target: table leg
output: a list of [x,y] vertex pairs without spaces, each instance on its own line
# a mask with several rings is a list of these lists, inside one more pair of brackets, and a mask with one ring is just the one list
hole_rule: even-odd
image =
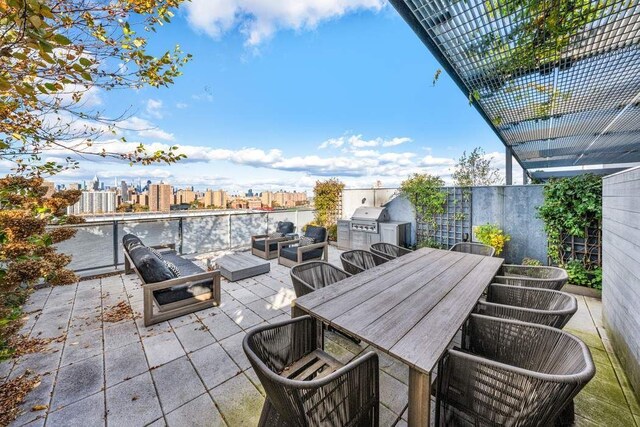
[[431,381],[431,374],[426,374],[410,367],[409,376],[409,387],[408,410],[408,423],[409,427],[430,427]]

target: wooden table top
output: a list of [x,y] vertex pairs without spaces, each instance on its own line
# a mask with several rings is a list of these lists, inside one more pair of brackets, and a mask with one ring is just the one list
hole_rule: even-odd
[[297,308],[344,332],[357,337],[422,372],[430,373],[488,285],[489,285],[503,263],[503,259],[427,248],[423,248],[401,257],[296,299],[294,303]]

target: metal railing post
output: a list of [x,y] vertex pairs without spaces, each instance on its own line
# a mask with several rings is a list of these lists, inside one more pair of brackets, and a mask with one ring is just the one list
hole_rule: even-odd
[[231,250],[231,242],[232,238],[231,233],[231,215],[229,212],[228,217],[228,222],[227,226],[228,230],[228,250]]
[[182,254],[183,252],[183,217],[180,217],[179,220],[178,230],[179,240],[179,254]]
[[114,269],[118,270],[117,269],[118,265],[118,221],[114,220],[112,224],[113,226],[113,251]]

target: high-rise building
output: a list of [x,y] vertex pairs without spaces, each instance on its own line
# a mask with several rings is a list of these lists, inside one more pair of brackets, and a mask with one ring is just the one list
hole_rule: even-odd
[[246,192],[246,197],[250,198],[254,196],[252,189],[249,189],[247,193]]
[[43,181],[43,182],[42,186],[47,188],[47,192],[45,193],[44,197],[47,198],[51,197],[55,192],[56,191],[54,182],[49,181]]
[[67,185],[66,188],[70,190],[81,190],[82,188],[82,184],[76,183],[71,183]]
[[121,197],[121,201],[124,203],[128,203],[130,199],[129,198],[129,188],[127,184],[123,179],[120,184]]
[[95,191],[101,190],[100,189],[100,182],[97,176],[97,174],[96,173],[92,181],[91,188],[92,189]]
[[169,184],[159,183],[161,184],[149,184],[149,211],[169,212],[172,200],[173,199],[172,188]]
[[175,204],[190,204],[196,201],[196,193],[192,190],[181,189],[176,192],[175,197]]
[[104,213],[115,212],[116,208],[116,202],[117,196],[115,191],[83,191],[80,200],[75,204],[67,208],[68,214],[99,213]]
[[262,204],[260,199],[256,198],[252,198],[247,201],[247,207],[250,209],[258,209],[262,207]]
[[204,207],[211,207],[226,208],[228,203],[228,197],[226,192],[222,190],[213,191],[211,190],[207,190],[204,195],[203,201]]
[[261,193],[261,201],[263,206],[268,207],[292,207],[304,205],[308,203],[307,196],[305,192],[287,192],[283,190],[276,192],[265,191]]

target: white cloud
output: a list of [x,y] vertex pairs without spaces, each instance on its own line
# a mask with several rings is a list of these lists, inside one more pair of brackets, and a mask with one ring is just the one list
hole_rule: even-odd
[[322,149],[330,147],[336,147],[336,148],[344,146],[345,144],[352,148],[383,147],[391,147],[412,141],[409,137],[397,137],[387,140],[380,138],[370,139],[368,140],[363,138],[363,135],[359,134],[358,135],[344,136],[329,139],[320,144],[318,148]]
[[147,120],[136,116],[132,116],[118,123],[117,124],[118,128],[125,131],[129,131],[141,137],[166,141],[171,141],[175,140],[174,135],[159,128]]
[[409,142],[413,141],[409,138],[405,137],[397,137],[390,140],[386,141],[383,142],[382,146],[385,147],[390,147],[399,145],[408,142]]
[[445,158],[435,157],[431,155],[427,155],[427,156],[421,159],[420,164],[422,166],[428,167],[439,166],[454,166],[456,162],[451,158]]
[[146,113],[150,116],[157,119],[161,119],[163,116],[163,101],[154,99],[148,99],[146,103]]
[[176,102],[176,108],[181,109],[186,109],[189,105],[186,103],[182,102],[178,102],[177,104]]
[[346,14],[358,11],[367,10],[376,12],[381,10],[386,4],[385,0],[232,0],[193,0],[185,4],[189,23],[195,28],[204,32],[214,38],[219,38],[225,33],[236,29],[243,33],[248,46],[257,46],[271,37],[277,30],[311,30],[317,27],[320,22],[338,18]]
[[320,144],[321,145],[317,148],[324,149],[330,147],[337,147],[335,148],[341,147],[344,143],[345,142],[343,137],[339,137],[341,138],[335,138],[329,139]]

